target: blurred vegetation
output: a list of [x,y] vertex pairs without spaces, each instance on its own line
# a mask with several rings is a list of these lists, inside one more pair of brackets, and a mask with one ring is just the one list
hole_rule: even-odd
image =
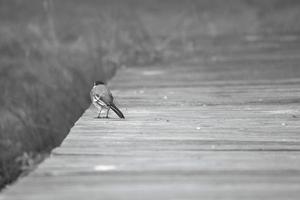
[[[141,64],[152,62],[153,58],[151,56],[154,52],[151,42],[144,30],[129,9],[122,13],[117,6],[104,4],[94,7],[81,1],[65,1],[61,2],[48,0],[43,1],[37,0],[26,1],[14,0],[0,0],[0,7],[0,84],[1,94],[0,98],[1,106],[0,111],[1,115],[0,124],[0,187],[13,180],[26,168],[33,165],[33,161],[41,161],[40,155],[48,152],[54,147],[60,144],[75,122],[89,105],[89,92],[94,80],[107,80],[113,76],[116,69],[120,66],[128,63]],[[143,58],[134,59],[138,56]]]
[[241,35],[258,35],[299,33],[300,25],[297,21],[300,16],[299,9],[300,3],[296,0],[227,0],[226,4],[221,0],[184,1],[178,0],[118,0],[17,0],[0,0],[0,86],[1,92],[0,101],[1,105],[0,110],[0,188],[14,180],[25,170],[30,169],[54,148],[60,144],[75,122],[89,105],[89,93],[93,80],[110,80],[119,66],[142,66],[165,61],[200,50],[204,51],[207,46],[207,41],[214,41],[214,38]]

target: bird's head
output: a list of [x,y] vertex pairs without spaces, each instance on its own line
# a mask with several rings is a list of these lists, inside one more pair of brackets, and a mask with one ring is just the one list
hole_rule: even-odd
[[94,81],[94,86],[100,85],[104,85],[106,84],[102,81]]

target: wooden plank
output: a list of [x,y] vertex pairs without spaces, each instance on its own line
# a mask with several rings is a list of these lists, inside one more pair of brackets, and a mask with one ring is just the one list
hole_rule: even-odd
[[218,55],[213,60],[195,57],[180,61],[174,64],[147,68],[124,68],[119,71],[111,86],[118,103],[126,116],[126,120],[120,120],[114,115],[109,119],[95,119],[96,111],[92,107],[78,120],[61,146],[53,151],[52,155],[28,176],[20,180],[1,194],[0,200],[20,199],[24,200],[71,199],[245,199],[299,199],[300,193],[300,106],[300,68],[293,65],[299,65],[299,60],[296,56],[300,49],[295,48],[287,54],[271,55],[267,52],[261,53],[259,47],[252,46],[251,50],[240,47],[240,58],[228,54]]

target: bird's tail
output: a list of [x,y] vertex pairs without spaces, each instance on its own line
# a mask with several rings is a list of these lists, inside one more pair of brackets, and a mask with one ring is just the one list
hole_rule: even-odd
[[120,118],[125,118],[122,112],[113,104],[111,104],[110,107]]

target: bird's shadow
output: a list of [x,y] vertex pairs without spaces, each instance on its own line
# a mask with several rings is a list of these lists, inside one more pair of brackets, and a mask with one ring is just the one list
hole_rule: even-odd
[[110,119],[110,117],[94,117],[94,119]]
[[125,119],[110,117],[94,117],[94,119],[98,119],[101,120],[99,119],[103,120],[116,121],[124,121]]

